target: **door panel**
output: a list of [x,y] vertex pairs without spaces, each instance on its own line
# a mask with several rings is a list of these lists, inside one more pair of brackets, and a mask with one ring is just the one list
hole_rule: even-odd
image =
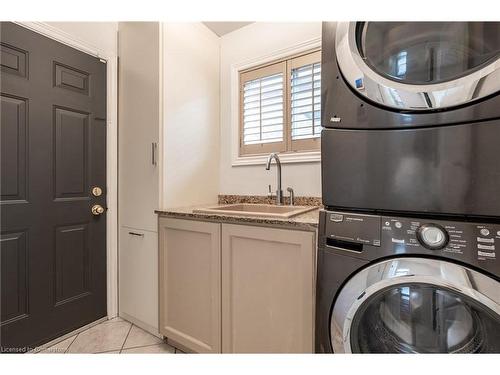
[[[106,315],[106,215],[93,216],[90,209],[93,204],[106,205],[106,65],[98,59],[11,23],[2,22],[1,27],[1,137],[1,174],[2,293],[1,350],[23,351],[46,342]],[[90,193],[93,186],[100,186],[105,193],[96,198]]]
[[28,312],[27,289],[28,280],[27,263],[26,232],[17,232],[19,233],[2,234],[1,243],[1,279],[2,293],[1,318],[2,322],[11,321],[24,318]]
[[1,71],[4,72],[20,76],[21,77],[27,77],[28,69],[27,60],[28,62],[28,52],[18,48],[12,46],[2,42],[1,45]]
[[54,85],[57,87],[62,88],[76,92],[81,94],[88,95],[89,93],[89,74],[86,72],[55,62],[54,65]]
[[56,255],[56,266],[54,275],[55,277],[54,283],[56,287],[56,306],[75,298],[80,298],[89,293],[89,280],[90,276],[88,228],[88,224],[78,224],[80,225],[64,226],[56,229],[56,245],[55,249]]
[[1,101],[1,195],[1,201],[14,200],[26,200],[26,185],[27,133],[26,115],[27,105],[26,100],[1,94]]
[[55,145],[54,149],[55,155],[55,198],[84,198],[88,197],[88,175],[89,171],[88,156],[88,134],[89,114],[56,107],[54,117]]

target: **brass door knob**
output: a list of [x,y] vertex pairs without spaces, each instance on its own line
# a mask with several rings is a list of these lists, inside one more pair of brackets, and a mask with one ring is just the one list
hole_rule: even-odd
[[97,204],[92,206],[91,211],[93,215],[98,216],[104,213],[105,209],[100,205]]

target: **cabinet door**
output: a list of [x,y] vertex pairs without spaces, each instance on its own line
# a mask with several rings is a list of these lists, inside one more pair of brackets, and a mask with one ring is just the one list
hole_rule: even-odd
[[159,207],[159,175],[157,162],[158,156],[158,151],[153,144],[158,144],[160,119],[159,114],[160,101],[159,96],[160,89],[159,68],[159,22],[120,22],[118,35],[119,41],[119,67],[120,81],[118,98],[119,102],[119,212],[121,225],[152,231],[156,231],[157,218],[153,211]]
[[220,305],[221,301],[220,266],[220,224],[216,223],[160,218],[159,223],[160,247],[160,333],[172,340],[195,352],[206,353],[219,353],[221,348],[221,316]]
[[222,331],[223,353],[313,353],[314,297],[314,268],[315,252],[314,233],[259,227],[222,224],[222,312],[223,320]]
[[152,333],[158,334],[158,248],[157,233],[125,227],[121,227],[120,234],[119,275],[119,312],[121,316],[133,322]]

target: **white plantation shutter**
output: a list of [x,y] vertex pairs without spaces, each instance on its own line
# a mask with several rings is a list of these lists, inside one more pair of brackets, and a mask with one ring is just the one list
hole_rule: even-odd
[[284,81],[283,73],[279,73],[246,82],[243,87],[243,143],[246,145],[251,144],[277,142],[283,141],[284,104],[283,79]]
[[240,154],[264,153],[278,151],[285,151],[285,119],[286,105],[285,100],[286,94],[286,62],[281,62],[246,72],[240,74]]
[[240,74],[240,155],[287,151],[319,150],[321,130],[321,74],[320,51],[315,51],[291,58],[266,66],[245,71]]
[[292,140],[305,139],[319,137],[321,133],[321,64],[318,62],[311,64],[305,65],[291,70],[291,136]]
[[316,150],[320,148],[321,122],[321,52],[317,51],[294,58],[289,60],[290,98],[290,112],[289,116],[290,126],[290,151]]

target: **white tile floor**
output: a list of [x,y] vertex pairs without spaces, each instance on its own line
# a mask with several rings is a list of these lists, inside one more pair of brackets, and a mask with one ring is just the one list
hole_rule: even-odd
[[61,354],[65,353],[69,354],[84,353],[123,354],[144,353],[169,354],[178,353],[182,352],[165,343],[159,338],[154,336],[129,322],[119,318],[115,318],[101,323],[64,340],[52,346],[40,351],[41,354]]

